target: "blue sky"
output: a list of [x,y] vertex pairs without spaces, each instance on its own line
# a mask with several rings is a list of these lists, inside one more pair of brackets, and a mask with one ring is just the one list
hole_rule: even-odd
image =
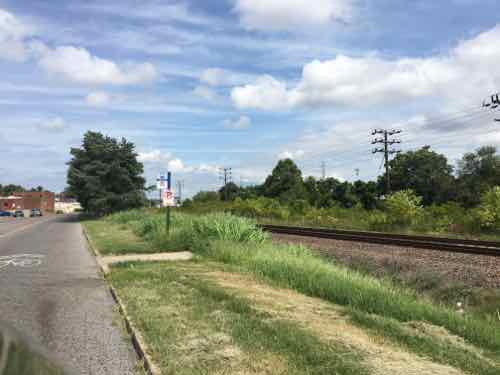
[[233,181],[244,184],[261,182],[281,157],[292,157],[307,175],[320,176],[322,160],[326,162],[328,175],[349,180],[357,178],[372,179],[380,173],[380,157],[371,155],[371,129],[384,127],[403,129],[401,150],[414,149],[428,144],[454,161],[463,153],[484,144],[500,145],[500,133],[492,120],[495,114],[479,108],[484,97],[500,90],[500,20],[497,0],[449,0],[438,1],[354,0],[232,0],[206,1],[195,0],[131,1],[0,1],[0,183],[16,183],[28,186],[42,185],[57,191],[63,190],[70,147],[78,146],[85,131],[90,129],[135,142],[150,183],[158,173],[170,169],[177,180],[184,180],[186,194],[219,187],[218,172],[219,167],[233,167]]

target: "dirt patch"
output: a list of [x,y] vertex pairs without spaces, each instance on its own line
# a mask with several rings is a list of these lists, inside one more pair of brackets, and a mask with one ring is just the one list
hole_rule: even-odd
[[456,375],[463,373],[452,367],[435,363],[411,353],[404,351],[385,342],[383,338],[371,336],[359,328],[352,325],[341,307],[332,304],[319,299],[308,297],[292,290],[275,288],[261,283],[250,276],[225,272],[209,272],[204,275],[223,287],[252,300],[255,304],[255,308],[268,312],[277,319],[290,320],[300,324],[305,328],[313,332],[324,341],[334,340],[363,353],[367,367],[371,368],[374,374],[381,374],[450,375]]

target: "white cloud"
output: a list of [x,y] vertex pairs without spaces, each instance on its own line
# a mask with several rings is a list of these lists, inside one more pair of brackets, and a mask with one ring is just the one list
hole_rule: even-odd
[[26,38],[34,34],[34,29],[21,21],[12,14],[4,10],[0,9],[0,59],[3,59],[17,61],[22,61],[26,60],[29,54],[29,49],[26,43]]
[[85,101],[88,106],[95,107],[105,107],[111,104],[112,100],[113,100],[112,96],[108,93],[107,92],[97,91],[98,92],[93,92],[88,94],[85,99]]
[[158,149],[157,149],[147,152],[139,152],[138,155],[138,160],[142,162],[167,162],[171,159],[172,155],[169,153],[165,153]]
[[48,72],[55,75],[62,75],[67,79],[73,81],[86,84],[106,84],[121,85],[145,83],[153,80],[157,74],[156,70],[151,63],[132,64],[121,66],[110,60],[104,59],[91,55],[85,48],[81,48],[70,46],[61,46],[53,49],[45,47],[40,49],[41,54],[39,64]]
[[203,173],[207,173],[215,175],[218,175],[220,171],[220,167],[219,167],[215,165],[204,164],[200,164],[196,169],[196,171]]
[[65,122],[62,118],[58,117],[54,117],[56,118],[49,119],[38,124],[38,128],[41,130],[45,131],[58,132],[63,131],[67,126]]
[[299,160],[303,158],[305,154],[305,153],[303,150],[291,151],[286,150],[282,152],[278,155],[279,160],[280,159],[290,159]]
[[304,30],[316,26],[322,26],[327,25],[336,20],[341,20],[345,22],[351,19],[353,11],[353,0],[243,0],[236,0],[235,11],[240,15],[240,22],[246,29],[253,30],[285,30],[289,31]]
[[218,68],[210,68],[205,70],[204,70],[201,75],[200,80],[202,82],[212,86],[217,86],[223,84],[226,80],[227,76],[226,72],[222,69]]
[[448,54],[425,58],[403,58],[392,60],[374,56],[369,56],[357,58],[339,55],[334,59],[325,61],[314,60],[303,67],[301,81],[293,88],[287,89],[286,84],[270,76],[261,76],[255,83],[233,88],[230,96],[237,108],[252,108],[266,110],[277,110],[300,106],[343,105],[364,105],[399,102],[411,99],[435,96],[460,100],[468,96],[478,100],[487,93],[496,91],[500,85],[500,71],[496,67],[500,58],[500,24],[470,40],[462,41],[453,49]]
[[242,115],[236,120],[225,120],[223,123],[224,127],[230,129],[245,129],[251,126],[251,120],[248,116]]
[[252,108],[268,110],[286,109],[291,105],[292,95],[287,89],[286,84],[279,81],[269,75],[265,75],[258,78],[254,84],[250,84],[240,87],[233,88],[231,92],[231,97],[235,105],[239,108]]
[[206,86],[198,85],[193,91],[193,93],[198,96],[210,101],[215,101],[217,98],[217,93],[213,90],[210,88]]
[[183,162],[178,158],[177,158],[170,160],[168,163],[168,170],[174,173],[185,172],[187,168],[186,167]]

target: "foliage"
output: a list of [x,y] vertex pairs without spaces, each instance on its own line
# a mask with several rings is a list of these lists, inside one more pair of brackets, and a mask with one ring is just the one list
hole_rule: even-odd
[[200,202],[206,202],[215,201],[220,199],[219,193],[211,191],[200,191],[192,197],[192,201],[197,203]]
[[234,183],[230,182],[225,185],[219,190],[219,195],[221,199],[227,201],[231,201],[235,199],[238,195],[240,190],[238,186]]
[[484,193],[481,198],[481,202],[479,207],[475,211],[480,226],[485,229],[493,229],[500,230],[500,186],[495,186]]
[[468,207],[476,206],[480,201],[481,196],[485,191],[494,186],[500,186],[500,158],[495,147],[489,146],[479,148],[476,152],[465,154],[458,165],[458,201]]
[[99,215],[143,206],[145,202],[144,187],[145,181],[142,175],[144,166],[138,162],[134,144],[129,142],[124,138],[120,141],[96,132],[89,131],[85,134],[81,148],[71,148],[72,158],[69,163],[68,178],[69,191],[80,203],[86,212]]
[[[410,151],[398,154],[389,164],[390,166],[391,188],[395,191],[411,189],[418,195],[422,197],[422,204],[427,205],[446,202],[452,198],[453,176],[453,167],[449,165],[445,156],[430,150],[430,146],[426,146],[416,151]],[[381,180],[385,180],[384,176]]]
[[389,219],[394,224],[405,225],[409,225],[415,222],[423,213],[423,207],[421,206],[422,198],[418,196],[411,190],[403,190],[392,194],[386,199],[385,204]]
[[305,189],[303,183],[301,171],[291,159],[284,159],[279,161],[275,168],[273,170],[270,176],[268,176],[263,185],[263,189],[265,197],[276,198],[283,202],[290,202],[297,199],[302,199],[305,195]]
[[25,190],[25,188],[19,185],[12,184],[4,185],[0,184],[0,196],[9,196],[16,192],[24,192]]

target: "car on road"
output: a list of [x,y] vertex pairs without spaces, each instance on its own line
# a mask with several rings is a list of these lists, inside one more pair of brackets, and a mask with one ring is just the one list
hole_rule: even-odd
[[25,216],[23,211],[21,210],[16,210],[12,216],[14,216],[16,218],[20,217],[24,217]]
[[42,211],[40,209],[36,208],[35,208],[31,210],[30,217],[36,217],[40,216],[39,217],[43,216]]
[[0,210],[0,217],[10,217],[11,215],[12,214],[8,211],[6,211]]

